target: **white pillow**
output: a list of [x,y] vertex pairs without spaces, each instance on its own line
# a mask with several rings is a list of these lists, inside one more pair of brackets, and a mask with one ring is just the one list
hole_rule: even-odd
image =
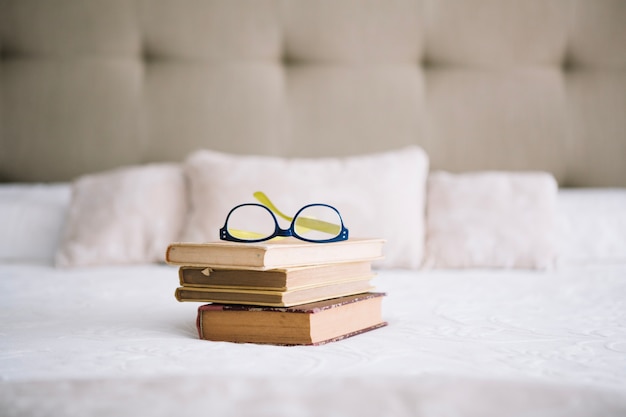
[[178,240],[186,212],[186,187],[183,173],[180,165],[170,164],[153,164],[143,166],[127,167],[105,172],[81,177],[74,182],[71,206],[65,232],[56,259],[57,266],[90,266],[112,264],[147,263],[163,261],[166,248],[169,243]]
[[556,256],[555,227],[557,184],[551,174],[536,172],[499,172],[491,171],[457,174],[442,172],[431,173],[428,184],[427,221],[425,267],[440,268],[470,268],[475,267],[544,269],[552,266]]
[[621,263],[626,262],[626,189],[606,189],[560,189],[558,200],[558,228],[559,262],[564,264],[571,263]]
[[281,211],[293,216],[299,208],[310,203],[326,203],[334,206],[340,211],[351,237],[373,237],[386,239],[384,260],[376,263],[376,267],[418,268],[423,256],[425,187],[428,169],[428,157],[420,147],[412,146],[407,148],[382,153],[341,158],[319,158],[315,159],[254,156],[240,156],[203,150],[190,154],[185,163],[185,169],[190,185],[190,215],[182,239],[189,241],[219,241],[219,229],[223,224],[230,209],[237,204],[256,201],[253,197],[254,191],[263,191]]
[[31,184],[12,183],[0,185],[0,250],[0,261],[31,262],[52,264],[70,202],[71,187],[68,183],[50,184]]

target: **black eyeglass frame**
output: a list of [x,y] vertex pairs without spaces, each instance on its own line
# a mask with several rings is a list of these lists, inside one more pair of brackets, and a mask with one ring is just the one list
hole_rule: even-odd
[[[276,237],[293,237],[307,242],[316,243],[329,243],[347,240],[349,235],[349,231],[345,226],[340,212],[334,207],[327,204],[319,203],[308,204],[302,207],[294,216],[288,229],[284,229],[280,228],[278,221],[275,215],[267,206],[256,203],[243,203],[232,208],[227,215],[224,225],[220,230],[220,239],[226,241],[246,243],[253,243],[266,241]],[[231,215],[235,210],[245,206],[257,206],[263,208],[270,214],[274,221],[275,228],[273,233],[265,237],[257,239],[243,239],[233,236],[228,230],[228,222]],[[320,206],[329,208],[337,214],[340,221],[340,233],[333,237],[328,239],[309,239],[298,234],[295,229],[297,220],[300,214],[305,210],[315,206]]]

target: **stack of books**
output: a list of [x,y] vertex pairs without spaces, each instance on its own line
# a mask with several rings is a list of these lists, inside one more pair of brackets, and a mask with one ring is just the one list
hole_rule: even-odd
[[330,243],[311,243],[289,238],[276,241],[256,243],[236,243],[223,241],[206,243],[171,243],[166,251],[166,263],[179,266],[180,287],[176,289],[175,296],[180,301],[209,302],[198,309],[197,325],[200,338],[215,341],[288,345],[317,345],[347,337],[387,325],[382,318],[382,303],[383,293],[375,292],[371,282],[373,276],[372,261],[382,258],[383,239],[353,239]]

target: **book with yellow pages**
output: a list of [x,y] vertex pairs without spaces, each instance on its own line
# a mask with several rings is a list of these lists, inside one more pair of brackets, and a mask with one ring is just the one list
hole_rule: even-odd
[[262,289],[281,291],[285,291],[306,286],[326,284],[340,280],[344,280],[349,278],[368,277],[373,275],[371,260],[362,261],[294,267],[264,270],[235,269],[203,267],[195,267],[183,266],[179,268],[179,277],[180,285],[186,287],[212,287]]
[[173,265],[186,266],[235,268],[265,270],[300,266],[380,259],[383,255],[383,239],[352,238],[348,240],[329,243],[311,243],[292,238],[286,238],[280,240],[255,243],[242,243],[223,241],[199,243],[187,242],[172,243],[168,246],[165,257],[166,262]]
[[238,304],[281,307],[298,305],[333,298],[367,292],[373,290],[369,277],[356,279],[344,280],[322,285],[316,285],[301,287],[293,290],[283,291],[214,287],[180,287],[176,289],[175,296],[178,301],[186,301],[228,303]]
[[198,307],[197,324],[199,339],[244,343],[253,343],[283,345],[318,345],[343,339],[382,327],[387,324],[382,315],[382,300],[385,294],[370,292],[291,307],[267,307],[221,304],[209,304]]

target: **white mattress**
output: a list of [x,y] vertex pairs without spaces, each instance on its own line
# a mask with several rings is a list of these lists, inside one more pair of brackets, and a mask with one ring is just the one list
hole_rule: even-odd
[[551,272],[511,271],[380,271],[375,281],[377,288],[388,293],[383,305],[387,327],[334,343],[313,347],[282,347],[202,341],[197,338],[195,323],[197,303],[177,303],[173,294],[178,282],[176,268],[161,265],[62,270],[46,266],[0,265],[0,409],[4,415],[143,415],[149,407],[151,416],[212,414],[221,415],[375,415],[492,416],[509,415],[626,416],[626,264],[563,267]]

